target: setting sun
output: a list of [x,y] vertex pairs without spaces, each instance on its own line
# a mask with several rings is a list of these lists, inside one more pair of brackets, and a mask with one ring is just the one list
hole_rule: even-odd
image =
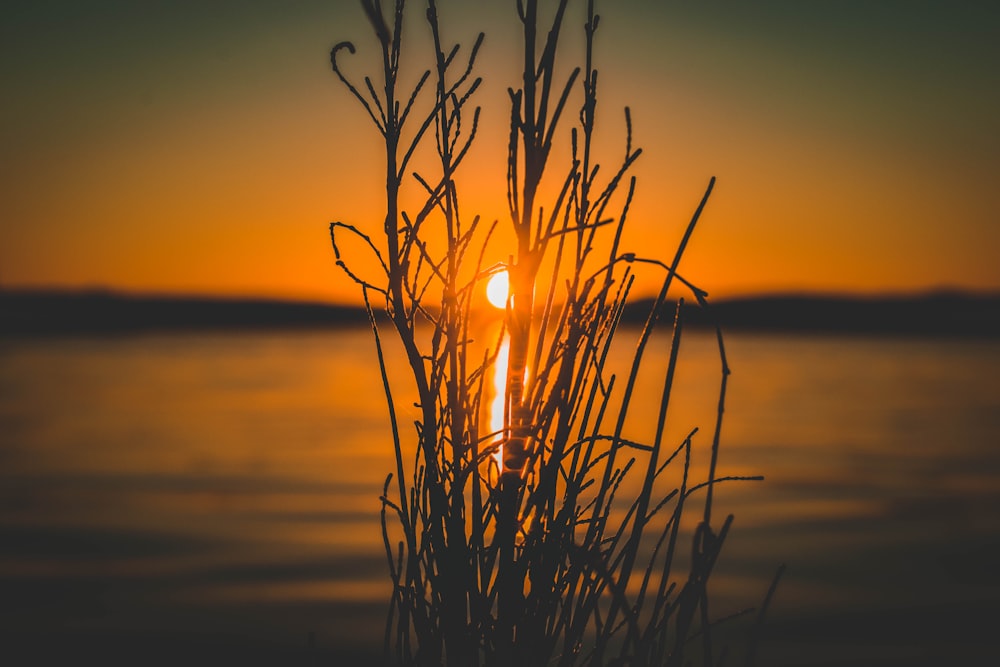
[[505,309],[507,302],[509,291],[509,281],[507,271],[502,271],[493,275],[488,282],[486,288],[487,298],[491,305],[499,309]]

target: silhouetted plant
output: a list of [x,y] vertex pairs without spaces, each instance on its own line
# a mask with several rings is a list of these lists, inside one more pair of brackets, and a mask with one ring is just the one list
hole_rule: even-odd
[[[538,0],[515,1],[523,32],[522,86],[512,91],[507,166],[507,200],[516,248],[505,266],[484,266],[496,222],[486,226],[461,214],[457,175],[477,135],[481,110],[470,102],[482,80],[473,76],[483,33],[466,54],[443,45],[436,1],[426,0],[426,17],[432,39],[431,66],[406,90],[400,83],[405,0],[396,0],[388,17],[378,0],[360,0],[381,51],[382,85],[365,76],[360,87],[344,74],[338,57],[355,46],[342,41],[330,53],[334,72],[366,110],[385,142],[386,213],[380,240],[339,221],[329,227],[338,265],[360,286],[371,320],[392,429],[396,468],[386,479],[382,500],[382,531],[393,590],[386,630],[386,656],[396,663],[425,665],[682,664],[694,639],[705,665],[716,664],[706,586],[733,518],[713,524],[713,486],[738,477],[718,477],[716,470],[728,370],[721,332],[717,331],[721,368],[719,402],[707,479],[689,479],[694,431],[673,448],[662,442],[683,330],[679,304],[672,319],[667,294],[678,283],[707,309],[706,294],[677,273],[681,257],[712,190],[712,179],[669,263],[620,251],[620,242],[637,182],[629,172],[642,151],[633,147],[630,113],[625,109],[625,154],[604,181],[593,150],[599,77],[593,63],[594,39],[600,20],[588,0],[584,64],[560,82],[555,78],[558,46],[569,0],[557,0],[544,36],[539,33]],[[636,442],[624,433],[641,364],[654,331],[673,322],[653,442]],[[658,267],[664,279],[639,336],[620,398],[608,361],[638,265]],[[402,346],[418,398],[415,447],[401,430],[379,326],[382,307]],[[497,340],[481,345],[472,324],[488,276],[505,268],[511,277],[505,325]],[[503,430],[491,433],[484,423],[488,375],[496,370],[502,338],[509,338]],[[376,283],[361,277],[343,261],[341,235],[357,237],[374,252],[383,272]],[[678,576],[674,568],[682,539],[681,520],[699,492],[704,496],[687,572]],[[553,168],[549,161],[567,110],[576,99],[579,119],[569,132],[570,162]],[[404,187],[423,193],[410,213],[402,205]],[[419,148],[431,145],[437,158],[411,168]],[[635,477],[635,497],[618,498],[623,482]],[[559,168],[552,194],[543,189],[543,177]],[[502,448],[502,465],[493,457]]]

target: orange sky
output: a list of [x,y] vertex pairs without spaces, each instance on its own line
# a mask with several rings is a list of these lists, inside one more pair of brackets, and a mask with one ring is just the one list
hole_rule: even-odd
[[[899,2],[875,3],[725,3],[714,10],[665,8],[652,0],[604,1],[597,53],[602,85],[600,128],[608,169],[623,151],[621,106],[632,106],[636,141],[645,151],[635,172],[640,180],[625,247],[668,259],[710,176],[720,179],[681,271],[716,297],[769,291],[880,292],[935,288],[1000,289],[1000,187],[1000,20],[997,9]],[[181,2],[146,10],[120,0],[76,3],[54,1],[12,9],[3,26],[0,63],[6,98],[0,112],[0,287],[104,287],[128,291],[355,300],[357,291],[334,267],[326,225],[337,219],[377,232],[381,215],[378,135],[329,69],[329,48],[349,38],[362,48],[350,63],[358,68],[376,52],[353,2]],[[440,2],[452,40],[470,44],[478,28],[488,32],[481,63],[484,128],[466,180],[471,213],[503,220],[506,87],[516,81],[517,45],[512,1]],[[416,54],[405,64],[424,68]],[[423,28],[415,11],[414,35]]]

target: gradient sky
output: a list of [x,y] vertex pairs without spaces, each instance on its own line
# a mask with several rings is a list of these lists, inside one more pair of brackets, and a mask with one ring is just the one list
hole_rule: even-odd
[[[937,287],[1000,290],[1000,4],[905,1],[672,3],[650,0],[598,1],[602,19],[597,56],[602,79],[600,127],[611,162],[622,152],[621,106],[632,106],[636,143],[644,148],[627,246],[668,258],[710,175],[720,179],[682,270],[716,297],[769,291],[896,292]],[[118,290],[352,300],[356,291],[334,268],[326,224],[339,219],[377,232],[381,216],[378,136],[329,69],[329,47],[348,38],[362,48],[351,64],[357,68],[376,52],[356,2],[345,0],[159,2],[41,0],[6,8],[0,31],[0,75],[4,90],[0,113],[0,286],[106,287]],[[517,39],[513,0],[440,1],[450,40],[471,44],[477,30],[488,32],[482,58],[484,126],[504,133],[506,87],[516,82]],[[475,157],[476,183],[467,202],[486,218],[504,218],[504,140],[484,131]],[[413,35],[424,28],[414,12]],[[413,70],[426,64],[416,51]]]

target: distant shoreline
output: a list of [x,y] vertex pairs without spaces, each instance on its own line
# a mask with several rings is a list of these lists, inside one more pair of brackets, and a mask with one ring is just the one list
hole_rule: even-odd
[[[132,295],[106,291],[0,290],[0,335],[64,335],[196,330],[246,330],[330,328],[368,325],[364,308],[326,303],[270,299]],[[765,332],[1000,337],[1000,294],[985,295],[957,292],[942,292],[907,296],[862,297],[815,295],[769,295],[711,301],[709,311],[686,302],[683,315],[685,324],[694,327],[710,327],[717,323],[726,331],[754,331]],[[641,324],[645,319],[652,300],[639,300],[629,306],[623,316],[626,323]],[[674,304],[666,304],[663,317],[674,317]]]
[[[720,325],[724,331],[750,331],[783,333],[872,334],[979,337],[1000,338],[1000,294],[986,295],[952,292],[940,292],[920,295],[862,297],[815,295],[771,295],[710,301],[708,311],[694,305],[685,304],[683,318],[686,325],[701,327]],[[640,301],[628,308],[625,315],[628,321],[643,321],[651,305],[651,301]]]

